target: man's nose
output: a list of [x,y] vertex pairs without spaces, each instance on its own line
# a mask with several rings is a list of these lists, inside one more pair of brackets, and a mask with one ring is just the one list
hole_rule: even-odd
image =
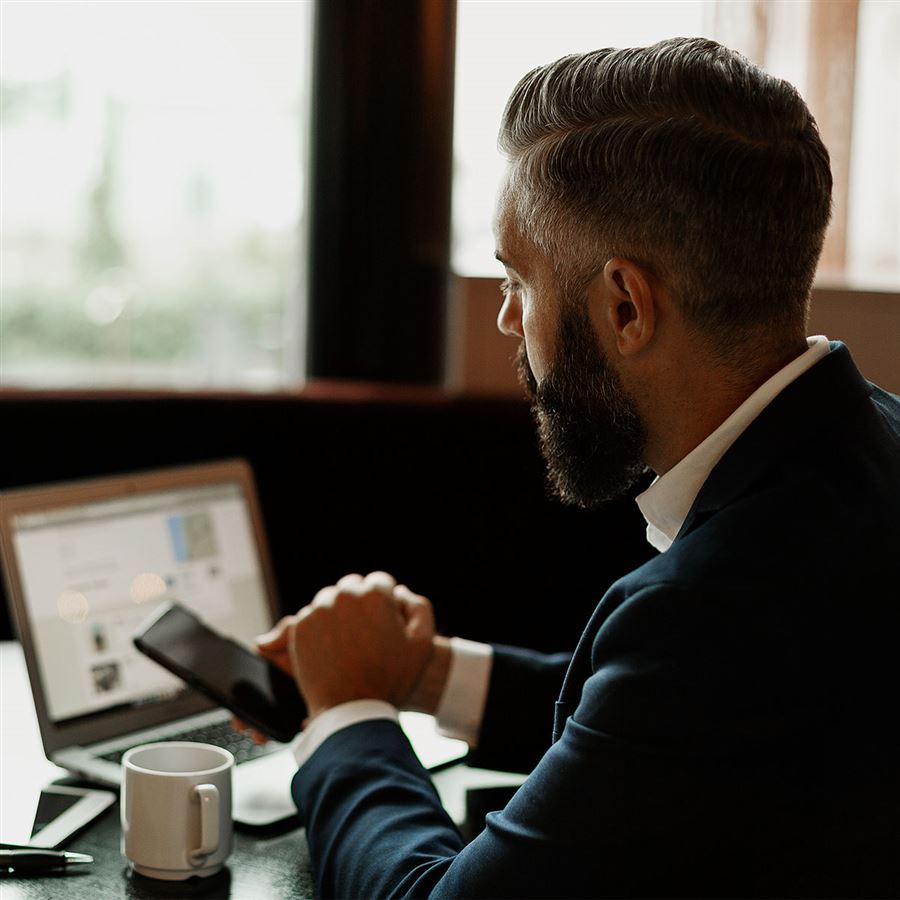
[[524,334],[522,326],[522,316],[521,303],[515,294],[511,294],[504,298],[497,319],[497,327],[503,335],[524,338]]

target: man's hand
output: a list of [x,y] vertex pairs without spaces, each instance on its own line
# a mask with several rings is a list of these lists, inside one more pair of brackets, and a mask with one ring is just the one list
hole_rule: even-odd
[[357,574],[345,576],[335,585],[322,589],[310,604],[294,615],[283,618],[270,632],[256,639],[259,651],[294,677],[307,704],[311,718],[328,708],[355,699],[382,699],[402,709],[410,700],[433,654],[435,632],[432,608],[427,598],[414,594],[385,572],[374,572],[364,578]]

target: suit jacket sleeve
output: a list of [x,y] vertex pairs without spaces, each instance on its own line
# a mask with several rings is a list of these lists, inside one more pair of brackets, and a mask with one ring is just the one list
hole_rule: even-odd
[[679,701],[704,684],[714,691],[723,688],[706,677],[713,645],[704,633],[691,634],[683,604],[666,588],[645,588],[612,617],[593,644],[593,662],[579,702],[561,734],[504,810],[489,814],[484,832],[466,847],[439,802],[430,780],[396,723],[382,721],[357,724],[330,737],[297,773],[291,787],[307,831],[318,891],[324,896],[349,897],[437,896],[458,897],[600,896],[658,892],[673,883],[690,888],[690,871],[712,875],[711,859],[727,859],[723,846],[745,847],[741,837],[721,827],[728,807],[759,787],[751,777],[737,780],[742,797],[733,792],[736,759],[748,751],[747,742],[698,738],[708,726],[707,710],[689,710]]
[[470,752],[469,765],[489,769],[529,773],[550,746],[552,733],[554,704],[558,697],[565,673],[571,659],[570,653],[544,654],[513,647],[494,645],[489,687],[477,747]]

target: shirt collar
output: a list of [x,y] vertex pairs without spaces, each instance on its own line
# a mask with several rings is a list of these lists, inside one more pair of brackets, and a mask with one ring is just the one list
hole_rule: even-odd
[[731,445],[759,414],[784,388],[826,355],[830,349],[828,339],[819,335],[807,338],[808,349],[776,373],[748,397],[722,424],[664,475],[655,479],[648,489],[636,497],[637,504],[647,524],[646,539],[657,550],[664,552],[671,546],[701,488],[712,470]]

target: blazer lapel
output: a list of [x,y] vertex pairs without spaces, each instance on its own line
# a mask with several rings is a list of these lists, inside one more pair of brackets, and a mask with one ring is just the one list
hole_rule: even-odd
[[760,484],[773,469],[796,452],[802,444],[827,440],[827,432],[840,426],[852,409],[871,395],[873,387],[858,371],[847,348],[839,342],[832,342],[831,352],[793,382],[785,387],[736,440],[712,471],[702,487],[675,540],[689,533],[718,511]]

